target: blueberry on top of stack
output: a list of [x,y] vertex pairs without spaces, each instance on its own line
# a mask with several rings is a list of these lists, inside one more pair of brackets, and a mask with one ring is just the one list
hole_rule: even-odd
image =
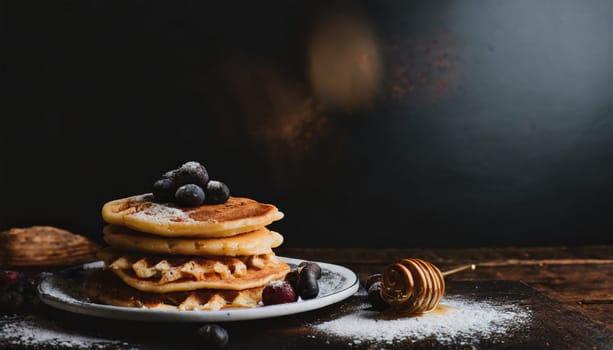
[[197,206],[204,203],[209,204],[221,204],[226,202],[230,195],[230,191],[227,185],[222,182],[210,179],[208,172],[202,164],[194,161],[189,161],[178,168],[165,173],[153,185],[153,195],[156,201],[161,202],[173,202],[181,206]]

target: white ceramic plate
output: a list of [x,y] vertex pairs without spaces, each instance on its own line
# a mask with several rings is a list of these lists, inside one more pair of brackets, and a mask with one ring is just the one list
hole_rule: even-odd
[[[239,308],[214,311],[190,311],[162,310],[142,308],[122,307],[96,303],[90,300],[80,292],[80,288],[84,273],[102,268],[102,262],[96,262],[73,267],[45,277],[38,286],[38,294],[43,302],[53,307],[75,313],[114,319],[149,321],[196,322],[220,322],[268,318],[299,313],[324,307],[343,300],[353,295],[359,289],[359,278],[353,271],[339,265],[317,262],[322,269],[322,276],[319,282],[320,291],[318,297],[308,300],[301,300],[292,303],[264,306],[253,308]],[[281,257],[284,261],[293,266],[305,260]]]

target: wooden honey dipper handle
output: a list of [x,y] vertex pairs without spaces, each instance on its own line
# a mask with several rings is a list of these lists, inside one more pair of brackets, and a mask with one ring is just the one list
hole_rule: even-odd
[[465,265],[454,268],[453,269],[442,272],[442,276],[446,276],[449,275],[466,270],[471,269],[469,270],[474,270],[476,269],[476,265],[475,264],[471,264],[469,265]]

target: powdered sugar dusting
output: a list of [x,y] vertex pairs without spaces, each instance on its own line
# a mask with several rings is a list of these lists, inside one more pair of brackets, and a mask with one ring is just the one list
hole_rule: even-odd
[[200,169],[203,166],[198,162],[194,161],[190,161],[185,163],[180,167],[191,171]]
[[278,288],[283,287],[289,282],[287,282],[283,280],[276,280],[268,283],[268,285],[272,288]]
[[134,218],[138,218],[149,221],[164,222],[175,221],[190,222],[194,221],[188,214],[181,209],[158,203],[151,202],[149,206],[145,209],[136,212],[130,216]]
[[40,347],[42,346],[54,348],[77,348],[100,349],[111,347],[115,348],[120,345],[128,345],[120,341],[81,335],[61,328],[51,322],[31,316],[23,317],[18,317],[15,315],[0,315],[0,338],[5,344],[22,347]]
[[357,311],[345,316],[313,326],[314,331],[344,338],[355,344],[365,341],[375,342],[389,345],[401,341],[415,341],[426,338],[433,339],[442,344],[472,344],[479,338],[489,338],[497,336],[503,336],[513,330],[524,328],[528,325],[531,318],[530,311],[517,306],[499,305],[484,301],[472,301],[460,298],[451,298],[447,297],[440,303],[450,308],[447,312],[439,314],[389,319],[382,318],[380,312],[369,310],[370,304],[362,304]]
[[343,285],[346,281],[346,277],[342,275],[335,272],[324,269],[322,272],[322,278],[318,279],[319,294],[320,296],[329,294],[334,293],[337,289],[338,291],[339,285]]

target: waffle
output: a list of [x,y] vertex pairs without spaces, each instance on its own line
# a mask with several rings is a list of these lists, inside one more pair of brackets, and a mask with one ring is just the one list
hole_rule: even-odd
[[103,218],[107,223],[124,226],[141,232],[170,237],[200,237],[205,238],[226,237],[258,229],[283,218],[283,214],[273,204],[264,204],[248,198],[238,197],[230,197],[224,204],[206,205],[182,208],[170,203],[158,203],[153,201],[153,195],[149,193],[110,201],[103,205],[102,212]]
[[278,233],[262,228],[249,232],[228,237],[203,239],[199,238],[170,238],[141,233],[121,226],[113,225],[107,225],[103,230],[105,240],[109,245],[127,250],[159,254],[184,255],[205,255],[228,256],[272,254],[272,249],[281,245],[284,237]]
[[87,277],[83,286],[83,291],[93,300],[107,304],[119,306],[155,309],[184,310],[217,310],[229,308],[250,308],[257,307],[264,287],[259,287],[241,290],[216,290],[210,289],[182,292],[156,293],[145,292],[136,290],[124,284],[114,275],[110,271],[100,270]]
[[141,291],[163,293],[181,291],[190,291],[198,289],[219,289],[240,290],[263,286],[273,280],[283,279],[290,269],[286,263],[276,257],[274,253],[261,255],[233,257],[218,257],[175,256],[163,255],[156,256],[125,253],[111,248],[102,250],[97,254],[105,263],[105,267],[114,273],[129,286]]

